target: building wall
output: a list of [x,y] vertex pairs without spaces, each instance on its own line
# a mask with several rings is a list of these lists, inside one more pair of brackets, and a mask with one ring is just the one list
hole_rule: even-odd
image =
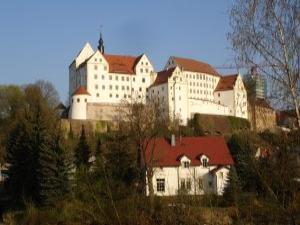
[[[182,193],[193,195],[199,195],[212,193],[222,195],[227,184],[229,169],[225,168],[220,169],[215,175],[209,172],[217,167],[213,166],[210,166],[206,168],[202,166],[190,166],[189,168],[185,168],[181,165],[177,167],[154,167],[154,175],[152,179],[154,191],[154,194],[160,196],[173,196]],[[165,179],[165,192],[157,192],[157,179]],[[188,180],[191,182],[191,189],[189,190],[180,188],[183,180],[185,181],[186,188]],[[147,188],[147,193],[149,196],[149,191]]]

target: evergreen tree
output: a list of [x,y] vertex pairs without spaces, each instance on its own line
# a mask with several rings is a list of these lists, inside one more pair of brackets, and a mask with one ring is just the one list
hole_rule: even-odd
[[84,126],[82,125],[81,133],[77,147],[75,150],[75,164],[77,168],[81,167],[82,166],[87,166],[89,165],[90,151],[89,145],[88,145],[86,137],[85,132]]

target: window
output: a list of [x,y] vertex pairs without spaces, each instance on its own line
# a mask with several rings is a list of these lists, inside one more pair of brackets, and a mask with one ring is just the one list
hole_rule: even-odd
[[97,65],[94,65],[94,69],[97,70],[98,69]]
[[205,157],[204,159],[203,157],[202,162],[203,167],[207,167],[208,165],[208,161]]
[[112,85],[109,85],[109,89],[112,90]]
[[96,97],[99,97],[99,93],[98,94],[97,92]]
[[125,86],[122,86],[122,90],[125,90]]
[[102,90],[105,90],[105,85],[102,85]]
[[218,93],[218,97],[220,97],[220,93]]
[[186,188],[185,185],[185,179],[181,179],[180,186],[181,189],[185,189]]
[[203,179],[201,178],[199,178],[198,184],[199,190],[203,190],[203,186],[204,188],[203,183]]
[[78,104],[80,101],[80,99],[78,97],[77,100]]
[[109,76],[109,80],[112,80],[112,76],[110,74]]
[[105,78],[103,74],[102,76],[102,80],[106,79]]
[[187,190],[191,190],[191,180],[189,177],[186,182],[186,188]]
[[118,85],[117,86],[116,84],[115,89],[118,90]]
[[109,95],[110,99],[112,96],[111,92]]
[[85,97],[85,102],[87,102],[87,99]]
[[134,83],[135,82],[135,78],[133,78]]
[[127,76],[126,81],[129,81],[129,77],[128,78]]
[[124,81],[124,77],[122,76],[121,80],[122,78],[122,81]]
[[118,81],[118,76],[117,77],[116,75],[115,80]]
[[165,192],[165,179],[156,179],[157,187],[157,192]]
[[104,66],[104,70],[106,71],[107,70],[107,66]]
[[139,91],[142,91],[142,87],[141,88],[140,86]]
[[94,77],[94,79],[97,79],[97,74],[95,74]]
[[145,83],[145,78],[142,78],[142,82]]
[[143,69],[141,67],[140,72],[143,73]]
[[184,161],[183,164],[184,168],[189,168],[190,164],[189,161]]
[[147,68],[145,70],[147,74],[149,72]]
[[96,89],[98,89],[98,85],[96,83],[95,88]]
[[116,98],[119,98],[119,96],[120,95],[116,94]]

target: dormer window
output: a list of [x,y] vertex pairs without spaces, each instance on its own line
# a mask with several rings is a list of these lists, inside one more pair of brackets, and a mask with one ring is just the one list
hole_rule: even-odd
[[202,161],[203,168],[204,167],[208,167],[208,159],[207,158],[203,158]]
[[184,168],[189,168],[190,164],[190,162],[186,161],[184,161],[183,164]]

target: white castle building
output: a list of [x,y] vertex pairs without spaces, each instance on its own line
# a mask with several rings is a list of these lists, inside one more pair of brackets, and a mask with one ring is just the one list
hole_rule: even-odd
[[137,56],[111,55],[104,52],[103,38],[100,36],[98,48],[95,52],[88,42],[69,66],[69,97],[70,105],[69,118],[81,120],[100,120],[109,121],[113,120],[116,112],[116,108],[125,100],[129,101],[138,101],[146,103],[156,97],[163,105],[164,111],[171,119],[175,118],[179,118],[184,125],[188,120],[192,118],[195,113],[219,115],[229,115],[244,118],[248,118],[247,111],[247,96],[245,88],[240,75],[238,74],[227,76],[222,76],[208,64],[196,60],[176,57],[170,57],[163,71],[156,73],[148,57],[144,54]]

